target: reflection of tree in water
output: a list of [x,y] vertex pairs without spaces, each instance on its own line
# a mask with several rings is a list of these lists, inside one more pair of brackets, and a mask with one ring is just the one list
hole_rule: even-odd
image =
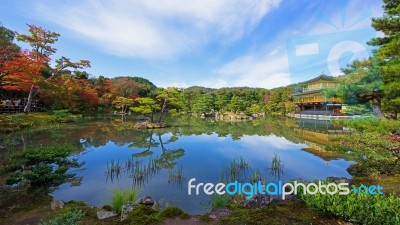
[[[135,153],[131,156],[136,159],[142,163],[137,164],[132,168],[130,177],[133,178],[133,186],[142,186],[154,177],[161,169],[166,169],[173,170],[177,163],[176,160],[184,156],[185,152],[182,148],[173,149],[169,149],[165,146],[178,140],[178,137],[174,135],[171,136],[167,142],[163,141],[161,131],[154,132],[156,131],[151,130],[147,132],[142,132],[138,140],[134,142],[129,145],[131,147],[144,148],[145,150],[141,152]],[[161,149],[161,154],[155,157],[153,152],[156,148]],[[145,160],[138,160],[141,158],[146,158],[151,156],[145,164]]]

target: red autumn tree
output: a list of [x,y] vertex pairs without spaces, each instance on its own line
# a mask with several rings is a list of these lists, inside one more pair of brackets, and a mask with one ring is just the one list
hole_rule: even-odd
[[114,79],[113,80],[113,86],[112,93],[116,96],[121,96],[123,97],[132,99],[138,97],[139,95],[139,86],[136,81],[133,80],[128,78],[129,77],[118,77]]
[[[55,61],[56,64],[54,68],[49,67],[50,55],[54,54],[57,50],[51,46],[57,41],[60,34],[43,29],[43,28],[32,25],[28,25],[30,34],[27,35],[23,34],[17,36],[17,40],[28,43],[31,47],[31,51],[25,51],[21,53],[21,57],[12,60],[11,64],[20,65],[18,68],[19,73],[10,73],[5,75],[5,78],[8,82],[6,87],[9,89],[26,91],[29,92],[28,99],[24,112],[29,112],[31,107],[33,97],[48,87],[53,85],[56,83],[52,83],[53,79],[64,72],[67,68],[82,69],[80,68],[90,67],[90,62],[86,60],[81,60],[78,62],[72,62],[69,58],[63,57]],[[33,62],[33,65],[21,63],[24,59],[29,62]],[[17,69],[17,67],[15,66],[10,69]],[[44,73],[45,68],[49,73]],[[32,67],[37,68],[34,71]],[[23,75],[20,73],[26,73]]]
[[[44,81],[44,77],[42,75],[42,71],[45,67],[48,61],[48,57],[38,57],[36,53],[26,50],[21,52],[11,60],[5,61],[2,66],[2,70],[5,75],[4,77],[4,81],[2,85],[4,89],[8,90],[12,90],[25,91],[31,94],[33,89],[35,89]],[[34,96],[30,96],[31,98]]]

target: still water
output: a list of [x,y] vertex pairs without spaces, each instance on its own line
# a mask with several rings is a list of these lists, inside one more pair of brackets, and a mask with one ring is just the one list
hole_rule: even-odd
[[[74,179],[65,183],[51,193],[55,198],[66,201],[73,200],[84,201],[90,205],[101,206],[109,204],[112,190],[116,188],[125,189],[133,187],[138,189],[139,197],[149,195],[157,201],[178,206],[192,214],[201,214],[210,211],[210,197],[203,195],[188,195],[187,182],[192,178],[196,178],[196,183],[217,183],[227,178],[226,174],[233,161],[245,163],[248,167],[234,178],[248,183],[252,178],[269,182],[281,180],[286,181],[300,178],[305,180],[324,179],[330,176],[341,177],[351,177],[345,169],[353,162],[338,155],[323,150],[330,137],[347,131],[343,128],[333,126],[330,122],[312,121],[303,121],[280,118],[263,118],[252,121],[236,122],[215,121],[190,117],[181,117],[168,121],[170,128],[147,131],[127,129],[126,124],[114,119],[96,120],[62,126],[53,129],[22,134],[14,134],[0,137],[0,144],[11,149],[22,149],[39,145],[49,145],[62,142],[73,144],[79,149],[74,157],[84,164],[80,167],[68,170],[77,175]],[[272,170],[272,161],[279,159],[279,172]]]

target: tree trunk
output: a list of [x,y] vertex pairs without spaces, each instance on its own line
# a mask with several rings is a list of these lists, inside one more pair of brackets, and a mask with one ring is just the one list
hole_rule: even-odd
[[380,97],[376,96],[372,98],[372,105],[373,113],[378,117],[382,119],[384,118],[384,117],[381,110],[381,102]]
[[165,147],[161,137],[160,133],[157,133],[158,137],[161,147],[163,153],[162,154],[166,153],[167,149]]
[[153,122],[154,112],[151,112],[150,121],[152,124]]
[[32,83],[28,97],[27,103],[24,109],[25,114],[26,113],[29,113],[31,108],[33,94],[33,90],[34,86]]
[[159,118],[158,119],[158,123],[160,123],[164,112],[166,107],[166,98],[165,100],[164,98],[162,107]]

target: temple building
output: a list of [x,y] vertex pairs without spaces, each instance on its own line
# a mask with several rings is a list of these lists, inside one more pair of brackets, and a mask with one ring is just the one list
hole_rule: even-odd
[[298,107],[298,111],[295,113],[297,114],[333,116],[339,116],[342,108],[341,100],[335,97],[329,98],[325,97],[322,93],[323,90],[336,88],[339,84],[334,79],[334,77],[323,74],[310,80],[299,83],[303,88],[297,92],[292,94],[295,103]]

